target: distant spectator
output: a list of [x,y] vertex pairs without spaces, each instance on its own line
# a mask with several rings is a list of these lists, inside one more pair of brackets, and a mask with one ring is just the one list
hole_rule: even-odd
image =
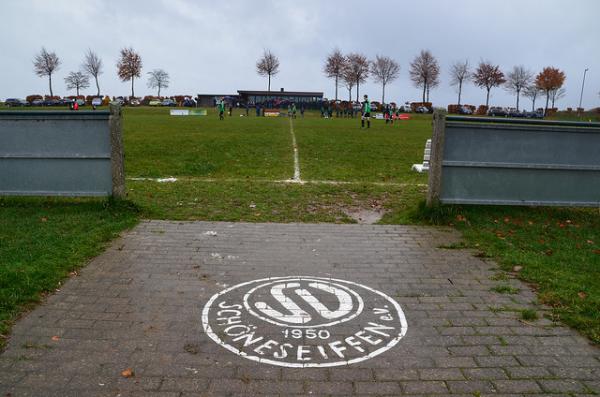
[[365,119],[367,122],[367,128],[370,128],[370,124],[371,106],[367,95],[364,95],[364,101],[362,106],[361,127],[362,128],[366,127],[365,126]]
[[304,114],[305,110],[304,104],[302,104],[300,109],[301,117],[304,118]]
[[225,102],[223,98],[218,105],[219,117],[220,120],[224,120]]

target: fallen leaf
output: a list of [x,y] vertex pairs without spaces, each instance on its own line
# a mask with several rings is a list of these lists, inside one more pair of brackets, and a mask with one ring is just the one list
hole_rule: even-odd
[[588,296],[587,295],[585,292],[581,291],[576,294],[580,297],[579,298],[583,300],[584,299]]
[[533,222],[529,220],[527,223],[529,224],[527,225],[533,225]]
[[126,378],[129,378],[134,376],[134,372],[132,368],[127,368],[121,372],[121,375]]
[[509,223],[510,222],[510,218],[506,217],[504,219],[504,223]]
[[189,343],[184,345],[184,350],[189,353],[192,354],[197,354],[199,351],[198,345]]
[[599,255],[600,255],[600,249],[597,249],[593,250],[593,253]]
[[60,339],[60,337],[56,335],[55,335],[51,337],[51,340],[54,341],[59,341]]
[[545,254],[548,256],[552,256],[553,254],[553,250],[551,249],[549,249],[545,251]]
[[594,241],[593,240],[589,240],[589,239],[585,241],[589,244],[594,244]]
[[523,268],[523,266],[517,265],[513,267],[513,271],[516,272],[520,272]]
[[40,220],[42,222],[47,222],[48,220],[48,218],[46,217],[41,217]]

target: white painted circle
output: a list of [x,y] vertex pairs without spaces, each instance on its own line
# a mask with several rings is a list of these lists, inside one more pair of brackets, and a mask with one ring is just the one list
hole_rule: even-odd
[[[279,366],[300,368],[341,366],[361,362],[379,355],[395,346],[407,333],[407,322],[399,303],[382,292],[361,284],[340,279],[306,276],[289,276],[258,279],[234,285],[212,296],[202,310],[203,331],[215,342],[231,352],[253,361]],[[340,311],[343,305],[348,312],[333,321],[316,323],[311,325],[294,325],[273,319],[263,312],[259,314],[249,301],[252,294],[269,286],[275,286],[278,292],[283,286],[301,284],[312,285],[312,292],[322,294],[314,297],[310,290],[305,296],[306,289],[295,289],[283,297],[267,296],[273,302],[284,302],[294,310],[310,311],[314,314],[324,313],[336,315],[336,310],[321,303],[322,298],[331,298],[331,290],[346,291],[352,298],[352,304],[348,303],[348,297],[342,292],[335,295]],[[260,309],[279,311],[264,303]],[[234,312],[236,315],[225,316],[224,312]],[[314,308],[321,308],[325,312],[317,312]],[[290,311],[289,319],[296,321]],[[279,346],[279,350],[271,351]],[[296,340],[294,335],[300,335]]]

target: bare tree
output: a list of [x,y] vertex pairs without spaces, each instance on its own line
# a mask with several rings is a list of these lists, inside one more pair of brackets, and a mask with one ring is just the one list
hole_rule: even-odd
[[59,69],[60,65],[60,60],[57,55],[53,52],[48,52],[43,46],[40,53],[36,55],[33,62],[34,66],[34,70],[36,74],[40,77],[48,76],[49,82],[49,86],[50,96],[53,96],[52,83],[52,74]]
[[465,62],[460,61],[453,64],[450,71],[451,79],[450,85],[454,86],[458,86],[458,105],[462,104],[461,103],[461,99],[462,89],[463,84],[469,80],[470,76],[470,69],[468,60],[463,61]]
[[102,61],[95,52],[90,49],[89,48],[84,57],[84,60],[82,64],[82,70],[90,75],[94,77],[97,89],[97,96],[100,96],[100,89],[99,85],[98,76],[103,73],[102,69],[103,65]]
[[344,82],[345,88],[348,89],[349,98],[349,102],[352,102],[352,90],[355,84],[354,76],[350,73],[350,68],[348,67],[348,63],[346,62],[343,69],[342,74],[342,78]]
[[342,76],[344,67],[346,62],[346,59],[339,49],[336,48],[327,58],[324,68],[324,72],[327,77],[335,79],[335,99],[337,102],[338,96],[338,92],[339,80]]
[[347,61],[346,68],[345,72],[348,76],[354,83],[356,86],[356,101],[359,102],[359,88],[360,84],[365,82],[369,75],[369,63],[368,59],[364,55],[357,53],[350,53],[347,57]]
[[130,47],[121,49],[120,53],[120,57],[117,65],[118,71],[118,75],[121,80],[125,82],[131,80],[131,96],[134,97],[134,81],[135,77],[140,77],[142,68],[142,60],[140,55],[136,53],[134,49]]
[[382,103],[385,103],[385,88],[387,84],[394,80],[398,77],[400,71],[400,67],[398,63],[394,60],[389,57],[377,55],[375,61],[372,62],[371,67],[371,73],[373,74],[375,82],[382,84]]
[[507,74],[507,80],[505,84],[506,90],[516,94],[516,106],[517,112],[519,109],[519,100],[520,94],[523,89],[531,84],[533,77],[533,73],[525,68],[524,66],[520,65],[518,66],[514,66],[512,70]]
[[560,88],[553,90],[551,93],[551,105],[553,109],[555,106],[555,101],[556,101],[563,98],[566,94],[566,89],[564,88]]
[[528,98],[531,99],[532,103],[532,112],[535,111],[535,103],[538,96],[540,95],[541,91],[535,84],[530,84],[524,88],[523,91],[523,95]]
[[505,83],[506,81],[503,73],[500,69],[498,65],[493,65],[487,61],[481,61],[478,66],[473,75],[473,81],[478,87],[486,89],[486,107],[490,106],[489,105],[489,95],[492,88],[499,86]]
[[165,71],[161,69],[156,69],[151,72],[148,72],[149,77],[150,76],[147,84],[149,88],[158,88],[157,96],[160,97],[160,93],[162,88],[169,88],[170,78],[169,74]]
[[439,85],[439,80],[440,68],[437,61],[430,51],[426,50],[422,50],[418,56],[411,62],[409,71],[410,77],[416,87],[423,89],[423,102],[426,102],[426,94],[429,101],[429,90]]
[[271,76],[275,75],[279,72],[279,68],[280,64],[278,58],[268,50],[264,50],[263,57],[258,61],[256,65],[257,69],[257,73],[262,76],[268,76],[268,92],[270,92],[271,80]]
[[64,79],[68,90],[76,89],[76,95],[79,96],[80,89],[84,89],[89,87],[90,83],[88,75],[78,71],[79,72],[70,72],[68,76]]

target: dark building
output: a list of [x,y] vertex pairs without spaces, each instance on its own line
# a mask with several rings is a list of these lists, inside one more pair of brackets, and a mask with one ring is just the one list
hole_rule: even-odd
[[219,101],[223,98],[230,101],[236,102],[239,100],[237,95],[229,94],[199,94],[196,96],[197,106],[200,107],[212,107],[216,106],[217,101]]
[[303,104],[307,107],[315,107],[320,106],[320,104],[323,99],[323,92],[313,92],[285,91],[283,88],[279,91],[250,91],[238,90],[240,102],[247,103],[252,106],[258,103],[267,107],[271,107],[275,108],[283,106],[287,106],[288,103],[295,102],[298,107]]

